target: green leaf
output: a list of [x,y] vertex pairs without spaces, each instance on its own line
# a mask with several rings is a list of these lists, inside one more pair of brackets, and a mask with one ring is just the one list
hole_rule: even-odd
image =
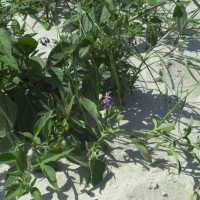
[[20,171],[22,171],[24,173],[28,166],[27,160],[26,159],[26,155],[23,150],[21,150],[20,146],[19,148],[19,152],[16,159],[16,163]]
[[21,6],[18,10],[19,13],[23,14],[34,15],[44,10],[43,8],[31,7]]
[[11,133],[7,135],[0,141],[0,151],[1,153],[11,151],[15,149],[17,145],[23,144],[24,142],[22,140],[15,136],[15,134]]
[[72,16],[67,20],[63,23],[63,25],[59,27],[59,29],[62,28],[67,25],[76,23],[78,20],[78,15],[74,15]]
[[170,148],[169,149],[173,155],[176,161],[178,170],[178,171],[179,176],[181,172],[181,168],[180,161],[178,159],[178,157],[174,150],[174,147]]
[[8,174],[15,176],[21,176],[23,173],[23,171],[20,171],[17,165],[15,164],[11,166],[8,170]]
[[21,74],[15,71],[12,71],[12,72],[3,77],[2,83],[5,90],[9,90],[14,88],[19,84],[21,76]]
[[39,192],[38,188],[34,187],[31,187],[30,190],[31,196],[36,200],[42,200],[42,197],[40,191]]
[[19,70],[19,68],[15,57],[12,56],[10,57],[6,55],[2,55],[4,56],[1,56],[1,61],[2,59],[3,63],[9,66],[13,69],[15,70]]
[[183,129],[185,130],[183,137],[182,135],[182,138],[186,138],[191,132],[191,126],[194,122],[192,115],[187,129]]
[[49,73],[46,73],[45,77],[42,77],[43,80],[47,83],[51,85],[59,88],[60,89],[64,88],[65,91],[69,92],[68,88],[68,84],[67,77],[63,72],[61,69],[54,67],[53,67],[47,72]]
[[37,178],[36,178],[31,182],[31,186],[32,188],[35,184],[37,180]]
[[85,122],[81,120],[80,120],[77,118],[73,116],[70,116],[69,119],[71,120],[80,126],[80,127],[85,128]]
[[81,143],[74,135],[70,134],[70,142],[72,146],[74,146],[81,147]]
[[146,38],[149,43],[153,46],[156,46],[158,37],[157,34],[157,28],[154,24],[150,23],[147,25],[146,34]]
[[12,57],[12,52],[11,39],[9,34],[8,31],[7,31],[2,28],[0,28],[0,36],[1,34],[0,41],[0,52],[9,57]]
[[151,18],[150,22],[154,23],[154,24],[158,23],[158,24],[162,23],[162,20],[160,19],[156,16],[152,17],[154,18]]
[[54,66],[60,61],[64,58],[69,54],[70,54],[74,51],[75,47],[75,46],[66,42],[62,42],[58,44],[51,50],[51,51],[48,57],[46,65],[47,71]]
[[42,170],[44,174],[47,178],[49,182],[55,189],[59,191],[59,189],[57,183],[56,175],[55,170],[51,167],[47,165],[41,165]]
[[136,143],[133,142],[136,147],[137,147],[141,154],[145,159],[147,162],[152,163],[152,159],[150,154],[148,152],[146,148],[143,144],[139,143],[134,142]]
[[184,5],[177,3],[176,7],[175,7],[173,15],[173,19],[177,24],[181,31],[182,32],[186,25],[188,21],[187,18],[187,13],[185,9]]
[[53,112],[53,110],[52,110],[48,112],[37,121],[34,127],[33,133],[34,131],[34,137],[36,137],[44,126],[47,121],[51,116]]
[[23,90],[19,90],[15,97],[15,101],[18,107],[19,112],[17,114],[16,124],[19,130],[23,132],[28,132],[32,133],[33,132],[33,128],[35,124],[38,119],[37,114],[37,112],[44,110],[44,109],[40,103],[39,103],[38,99],[46,100],[44,95],[43,95],[41,91],[36,91],[32,89],[31,88],[28,92]]
[[18,109],[16,104],[6,95],[2,92],[0,92],[0,138],[1,138],[10,133],[11,130],[13,130],[15,123]]
[[103,22],[102,23],[101,21],[100,26],[104,32],[105,33],[110,36],[113,36],[114,33],[112,29],[107,26],[108,25]]
[[50,24],[49,23],[49,22],[40,21],[39,23],[47,30]]
[[51,119],[48,119],[44,126],[43,131],[43,136],[44,136],[47,141],[51,133],[52,127]]
[[18,33],[20,29],[20,25],[18,21],[16,20],[18,19],[13,19],[12,23],[11,24],[11,28],[14,34],[18,34]]
[[41,58],[37,56],[33,56],[29,58],[27,62],[28,62],[29,65],[32,70],[32,73],[33,75],[44,76],[45,64],[42,58]]
[[61,157],[70,153],[74,148],[75,147],[60,147],[60,148],[48,150],[44,155],[41,160],[41,163],[44,164],[49,162],[50,161],[55,161]]
[[167,131],[168,131],[168,132],[174,129],[175,125],[176,124],[168,123],[162,123],[159,127],[154,130],[156,131],[160,130]]
[[1,153],[0,156],[0,164],[10,163],[15,162],[16,156],[10,153]]
[[88,60],[88,59],[90,55],[90,50],[92,46],[92,42],[90,40],[86,39],[82,39],[80,43],[77,45],[76,52],[76,58],[78,62],[82,62]]
[[104,178],[106,173],[106,166],[104,162],[99,159],[98,159],[94,157],[90,160],[91,179],[91,182],[93,186],[95,186],[99,184]]
[[125,10],[129,9],[132,5],[133,3],[134,5],[134,1],[132,0],[125,0],[127,1],[122,1],[122,3],[120,9],[121,10]]
[[29,138],[33,140],[33,136],[34,137],[31,133],[27,132],[24,132],[23,134],[24,136]]
[[79,99],[79,103],[83,105],[85,108],[91,115],[95,120],[97,123],[101,124],[99,113],[98,113],[96,104],[94,103],[90,100],[84,97],[80,97]]
[[92,5],[94,12],[94,14],[96,22],[99,22],[102,15],[102,13],[104,5],[100,2],[96,0],[92,0]]
[[8,191],[5,196],[4,199],[7,199],[5,200],[10,199],[13,197],[19,196],[18,195],[20,188],[20,184],[18,183],[14,183],[10,185],[5,188],[4,191]]
[[89,167],[88,159],[85,152],[80,148],[76,146],[74,146],[74,150],[72,150],[69,154],[65,156],[67,160],[75,164],[86,167]]
[[83,25],[85,33],[91,30],[93,26],[91,22],[90,21],[87,16],[84,16],[83,19]]
[[23,54],[27,56],[33,52],[35,49],[36,51],[37,45],[38,47],[38,42],[34,39],[30,37],[26,37],[24,36],[18,39],[18,43],[14,44],[14,48],[15,47]]

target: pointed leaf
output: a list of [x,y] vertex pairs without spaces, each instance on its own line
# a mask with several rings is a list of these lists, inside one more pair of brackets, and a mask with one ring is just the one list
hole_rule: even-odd
[[22,148],[19,148],[19,152],[16,159],[16,163],[20,171],[25,172],[26,168],[27,170],[28,164],[26,159],[26,155],[23,150],[20,149]]
[[48,57],[46,65],[47,69],[47,71],[52,67],[54,66],[65,57],[67,56],[65,55],[72,53],[74,50],[75,46],[66,42],[61,42],[52,49]]
[[0,138],[5,136],[5,135],[10,133],[10,132],[13,128],[14,127],[17,114],[17,109],[18,111],[17,105],[6,95],[2,92],[0,92]]
[[33,129],[34,135],[34,139],[36,137],[44,126],[47,121],[51,116],[53,112],[52,110],[48,112],[37,121],[34,127],[34,131]]
[[95,120],[96,122],[100,124],[101,123],[99,114],[97,110],[97,106],[90,100],[84,97],[80,97],[79,101],[85,108],[92,116]]
[[156,131],[160,130],[167,131],[168,131],[168,132],[174,129],[175,125],[176,124],[168,123],[162,123],[159,127],[154,130]]
[[174,150],[174,147],[170,148],[169,149],[173,155],[176,161],[178,170],[178,174],[182,173],[181,172],[181,168],[180,161],[179,162],[178,157]]
[[93,186],[95,186],[99,184],[104,178],[106,173],[106,166],[104,162],[99,159],[96,159],[94,156],[90,161],[91,178],[91,182]]
[[10,153],[1,153],[0,156],[0,164],[10,163],[15,162],[16,156]]
[[36,200],[42,200],[42,197],[40,191],[37,189],[39,188],[33,187],[30,189],[31,196]]
[[188,20],[187,19],[187,13],[185,9],[184,5],[180,4],[177,3],[177,4],[174,10],[173,17],[174,20],[177,24],[181,31],[182,32],[186,25]]
[[0,151],[1,153],[6,152],[8,152],[15,149],[17,145],[23,144],[24,142],[22,140],[15,136],[15,134],[11,133],[7,135],[0,141]]
[[44,174],[47,178],[49,182],[55,189],[59,191],[59,189],[57,183],[56,175],[55,170],[51,167],[47,165],[45,165],[41,166],[41,167]]
[[61,157],[62,156],[69,154],[74,148],[75,147],[63,147],[65,148],[60,147],[60,148],[48,150],[44,155],[42,158],[41,164],[42,162],[43,164],[48,162],[51,161],[55,161]]
[[136,147],[137,147],[141,154],[145,159],[147,162],[152,163],[152,159],[150,154],[148,152],[146,148],[143,144],[138,143],[134,143]]
[[64,156],[66,157],[66,159],[75,164],[86,167],[89,167],[88,159],[84,151],[80,148],[76,146],[73,151],[71,151],[68,155]]
[[153,23],[152,25],[151,23],[147,25],[146,34],[146,38],[149,43],[153,46],[156,46],[158,37],[157,34],[157,28]]

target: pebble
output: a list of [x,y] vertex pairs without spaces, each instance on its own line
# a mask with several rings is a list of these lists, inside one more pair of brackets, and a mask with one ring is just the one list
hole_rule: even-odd
[[151,182],[148,188],[151,189],[158,189],[159,187],[160,186],[156,183]]
[[167,193],[163,192],[161,195],[164,197],[167,197],[168,196]]
[[156,77],[155,80],[157,82],[162,82],[162,79],[160,77]]

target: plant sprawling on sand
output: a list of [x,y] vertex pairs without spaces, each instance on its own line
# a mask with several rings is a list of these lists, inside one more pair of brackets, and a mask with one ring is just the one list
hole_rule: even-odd
[[[188,71],[198,84],[180,100],[176,104],[159,123],[153,118],[154,127],[152,131],[144,132],[137,130],[129,130],[121,129],[119,121],[123,119],[122,108],[126,97],[135,87],[135,83],[143,69],[147,68],[152,76],[148,60],[156,55],[161,60],[169,55],[176,57],[172,52],[187,40],[197,37],[200,22],[195,18],[200,9],[200,5],[196,0],[192,0],[197,8],[188,14],[185,8],[189,1],[164,0],[139,0],[135,1],[121,0],[112,0],[54,1],[49,0],[33,1],[23,1],[4,1],[0,3],[0,121],[0,164],[13,163],[6,174],[5,179],[5,200],[15,197],[20,197],[29,193],[37,200],[43,199],[39,189],[35,187],[36,179],[31,180],[31,171],[42,171],[50,183],[55,189],[59,190],[56,177],[58,166],[57,160],[64,156],[68,161],[86,168],[90,171],[90,175],[86,181],[86,186],[90,183],[94,186],[98,185],[104,178],[106,173],[106,164],[97,156],[100,150],[106,150],[107,146],[103,143],[103,139],[110,134],[124,137],[133,143],[147,162],[152,163],[151,152],[162,146],[168,148],[168,155],[173,155],[177,164],[178,171],[180,175],[181,165],[175,150],[180,149],[190,154],[200,165],[200,161],[193,150],[199,150],[200,139],[193,143],[188,139],[193,121],[192,116],[188,126],[181,137],[172,136],[171,131],[175,128],[174,119],[169,122],[163,122],[169,119],[172,113],[199,84],[186,63]],[[66,3],[71,15],[58,30],[70,24],[66,34],[60,34],[60,41],[54,40],[44,37],[39,40],[43,46],[54,45],[46,61],[36,55],[39,42],[32,38],[38,33],[25,34],[26,22],[21,26],[13,16],[17,13],[24,15],[33,15],[45,10],[46,17],[41,18],[40,23],[45,29],[49,29],[57,15],[56,10],[58,3]],[[158,44],[165,47],[166,37],[175,39],[172,50],[167,53],[155,48]],[[141,42],[138,38],[144,34],[147,42],[147,51],[145,57],[139,53],[138,48]],[[148,140],[154,137],[162,140],[151,151],[147,150]],[[140,65],[137,67],[127,61],[131,55],[140,60]],[[87,112],[92,116],[95,126],[89,126]],[[116,93],[121,108],[115,106],[113,97]],[[112,120],[118,124],[116,129],[112,128],[109,124]],[[187,28],[193,32],[190,36],[184,32]],[[200,60],[182,55],[183,60],[192,59]],[[146,135],[146,139],[140,138],[135,134]],[[156,82],[155,82],[163,97],[167,97],[160,90]],[[172,9],[166,10],[166,5],[170,5]],[[31,147],[31,155],[28,154],[28,147]],[[104,118],[100,112],[104,111]],[[50,11],[53,17],[48,16]],[[103,102],[100,96],[104,96]],[[180,58],[180,54],[176,58]]]

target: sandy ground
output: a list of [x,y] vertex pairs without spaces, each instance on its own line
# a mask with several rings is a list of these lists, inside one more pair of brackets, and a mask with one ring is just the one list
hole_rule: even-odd
[[[173,156],[168,156],[166,148],[160,148],[152,153],[153,163],[151,164],[147,163],[132,143],[121,137],[117,138],[111,135],[104,141],[109,145],[108,152],[99,157],[106,162],[107,167],[112,171],[112,174],[109,170],[104,180],[96,187],[89,186],[84,188],[89,173],[85,169],[70,163],[64,159],[59,159],[59,170],[56,174],[60,191],[56,191],[48,182],[42,173],[33,173],[38,179],[35,186],[41,191],[43,199],[62,200],[135,200],[163,200],[167,199],[172,200],[187,200],[191,199],[191,194],[195,190],[200,194],[199,186],[200,182],[200,173],[197,162],[192,159],[189,155],[178,151],[178,156],[181,163],[182,169],[180,176],[177,175],[176,163]],[[196,81],[192,78],[184,64],[176,60],[172,59],[168,56],[164,61],[163,68],[159,59],[154,56],[149,60],[150,67],[156,71],[153,73],[160,89],[163,93],[168,95],[168,99],[164,101],[147,69],[143,70],[137,82],[137,89],[127,97],[123,110],[124,118],[120,123],[122,129],[151,130],[153,127],[152,119],[155,115],[158,122],[162,118],[168,113],[170,103],[170,97],[172,108],[176,103],[176,99],[171,95],[175,95],[181,98],[186,94],[186,91],[191,89],[196,85]],[[187,127],[192,115],[194,120],[190,137],[191,141],[196,141],[200,128],[200,86],[188,97],[182,112],[182,117],[173,133],[180,136],[183,132],[183,128]],[[37,40],[42,37],[48,37],[51,41],[58,38],[54,25],[47,32],[38,22],[40,15],[34,16],[27,16],[26,21],[31,28],[27,27],[26,33],[39,33],[34,38]],[[200,40],[194,39],[187,42],[183,45],[184,54],[198,58],[200,50],[199,46]],[[39,44],[38,49],[39,49],[38,56],[46,59],[51,50],[51,46],[45,47]],[[0,165],[0,189],[4,188],[4,176],[10,165]],[[196,62],[190,61],[188,65],[198,81],[200,79],[199,71],[194,69]],[[146,43],[144,39],[138,39],[138,49],[144,56],[145,52]],[[63,6],[58,11],[61,20],[56,25],[61,26],[68,14],[63,14]],[[133,56],[129,59],[136,67],[141,63]],[[149,142],[149,149],[155,146],[157,140],[151,139]],[[158,51],[162,43],[171,44],[174,40],[170,41],[162,40],[157,47]],[[31,200],[34,198],[29,194],[19,199],[22,200]],[[172,117],[177,117],[180,113],[180,107],[173,113]],[[195,6],[191,4],[186,8],[191,11]],[[18,18],[21,25],[25,18]],[[176,49],[175,53],[180,55],[180,49]],[[3,199],[3,193],[0,193],[0,199]],[[165,81],[169,87],[165,89]],[[180,77],[184,76],[182,83]],[[169,164],[170,174],[168,172],[168,166]],[[200,153],[196,154],[200,157]],[[164,51],[169,52],[169,50]]]

